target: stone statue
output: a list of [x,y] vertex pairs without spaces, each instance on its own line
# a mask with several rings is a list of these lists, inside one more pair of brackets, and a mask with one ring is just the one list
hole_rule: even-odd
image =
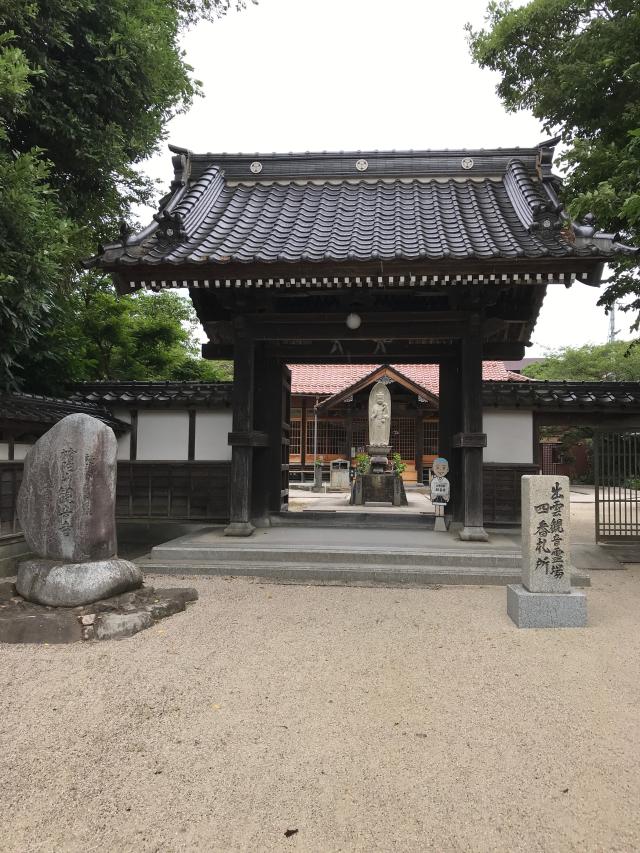
[[374,386],[369,397],[369,445],[373,447],[385,447],[389,445],[391,414],[391,403],[389,390],[383,382],[377,382]]

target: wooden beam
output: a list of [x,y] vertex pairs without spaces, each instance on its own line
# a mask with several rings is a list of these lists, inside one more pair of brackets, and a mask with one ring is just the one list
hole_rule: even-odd
[[189,419],[188,428],[188,460],[191,461],[195,460],[195,450],[196,428],[196,409],[189,409],[188,414]]

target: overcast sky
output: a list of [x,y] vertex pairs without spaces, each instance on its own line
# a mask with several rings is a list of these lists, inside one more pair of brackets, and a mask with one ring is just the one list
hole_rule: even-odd
[[[334,150],[457,148],[532,146],[545,137],[538,122],[528,113],[506,114],[495,92],[496,76],[473,65],[470,58],[463,25],[469,20],[476,29],[482,24],[486,0],[263,0],[214,23],[201,23],[183,37],[183,49],[205,91],[188,113],[172,119],[166,140],[198,152],[252,152]],[[569,291],[562,286],[550,286],[527,356],[542,355],[546,347],[606,342],[609,320],[596,304],[599,290],[576,283]],[[162,181],[164,193],[173,174],[168,150],[164,149],[144,165],[145,172]],[[629,337],[628,318],[618,314],[619,338]],[[140,213],[148,221],[153,210]]]

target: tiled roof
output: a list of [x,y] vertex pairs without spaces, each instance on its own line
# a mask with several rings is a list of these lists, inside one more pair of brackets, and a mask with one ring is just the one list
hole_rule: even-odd
[[[316,394],[321,396],[334,394],[352,385],[380,368],[382,365],[359,364],[313,365],[289,364],[292,375],[292,394]],[[437,395],[439,390],[439,369],[437,364],[404,364],[390,366],[432,394]],[[507,370],[503,361],[484,361],[483,366],[483,380],[502,382],[530,382],[527,378]]]
[[596,246],[577,238],[563,217],[548,164],[553,147],[527,149],[466,151],[383,152],[291,155],[195,155],[180,148],[174,160],[175,175],[171,193],[164,198],[155,221],[142,232],[106,246],[94,263],[114,270],[137,266],[288,262],[443,261],[478,259],[559,258],[608,254],[603,240]]
[[483,401],[485,406],[534,408],[538,409],[603,411],[627,411],[640,412],[640,382],[616,382],[530,381],[524,384],[497,382],[484,382],[483,389]]
[[165,407],[173,405],[183,407],[187,406],[202,407],[230,403],[232,383],[224,382],[153,381],[149,382],[137,381],[103,381],[77,384],[72,397],[76,400],[92,403],[102,403],[112,407],[118,404],[129,406],[133,405]]
[[88,402],[19,393],[0,394],[0,422],[10,423],[16,422],[50,426],[70,414],[82,413],[90,415],[100,420],[117,432],[122,432],[130,428],[128,424],[115,418],[107,408]]

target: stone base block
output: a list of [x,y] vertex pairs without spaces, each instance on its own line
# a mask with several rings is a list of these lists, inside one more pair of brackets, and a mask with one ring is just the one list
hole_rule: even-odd
[[446,523],[444,516],[436,516],[434,524],[434,531],[439,532],[447,532],[447,528]]
[[123,639],[150,627],[159,620],[185,610],[187,603],[198,599],[197,591],[191,588],[171,588],[157,589],[146,587],[79,607],[49,607],[31,603],[19,596],[13,584],[0,584],[0,643],[16,643],[56,644],[95,640]]
[[389,503],[395,506],[407,506],[408,502],[402,478],[394,473],[376,473],[358,474],[353,482],[350,505],[364,505],[369,502],[384,503]]
[[255,528],[253,524],[249,522],[231,522],[224,530],[224,536],[246,537],[251,536],[255,530]]
[[573,590],[567,593],[537,593],[529,592],[522,584],[507,586],[507,613],[515,624],[520,628],[543,628],[584,627],[587,623],[587,602],[586,595],[583,591]]
[[464,526],[459,533],[460,540],[465,541],[482,541],[484,542],[489,541],[489,536],[483,527],[472,527]]
[[16,585],[19,595],[31,602],[47,606],[62,607],[76,607],[136,589],[142,586],[143,578],[141,569],[136,565],[128,561],[114,557],[106,560],[78,563],[69,563],[62,561],[38,558],[19,562]]

